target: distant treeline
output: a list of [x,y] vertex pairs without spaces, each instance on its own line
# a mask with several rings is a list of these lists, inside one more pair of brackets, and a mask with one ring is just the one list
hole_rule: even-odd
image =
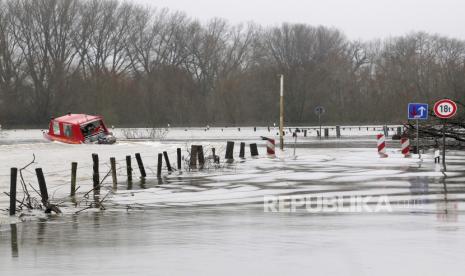
[[367,42],[350,40],[339,30],[320,26],[316,27],[303,24],[285,24],[275,27],[265,27],[254,24],[231,25],[221,18],[202,23],[182,13],[152,9],[125,2],[102,0],[0,0],[0,123],[7,126],[30,125],[40,126],[48,124],[48,118],[68,112],[105,115],[109,123],[119,126],[210,125],[270,125],[279,120],[279,73],[285,76],[285,121],[291,124],[311,124],[317,121],[313,111],[315,106],[323,105],[327,111],[323,118],[328,123],[399,122],[405,120],[408,102],[430,102],[442,97],[449,97],[464,101],[465,95],[465,41],[423,33],[412,33],[405,36]]

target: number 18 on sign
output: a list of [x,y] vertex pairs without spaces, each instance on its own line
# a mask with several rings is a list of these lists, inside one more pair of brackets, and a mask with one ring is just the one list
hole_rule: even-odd
[[434,108],[435,115],[439,118],[443,119],[447,119],[452,117],[456,114],[457,110],[457,104],[453,101],[448,99],[444,99],[435,103]]
[[457,112],[457,105],[454,101],[447,99],[443,99],[438,101],[437,101],[434,106],[434,112],[437,117],[441,119],[443,119],[443,141],[442,160],[444,171],[446,171],[446,154],[445,156],[446,148],[446,119],[448,119],[454,116]]

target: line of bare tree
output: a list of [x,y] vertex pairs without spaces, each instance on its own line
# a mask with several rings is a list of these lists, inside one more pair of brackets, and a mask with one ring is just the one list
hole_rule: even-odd
[[465,101],[465,41],[423,33],[412,33],[404,36],[366,42],[349,40],[337,29],[299,24],[286,24],[274,27],[264,27],[253,24],[232,25],[218,18],[202,23],[182,13],[155,9],[112,0],[0,0],[0,124],[12,126],[46,126],[49,118],[68,112],[94,113],[105,115],[110,124],[139,126],[174,125],[196,125],[271,124],[278,120],[278,74],[285,74],[285,117],[289,124],[313,124],[317,119],[313,112],[315,105],[326,106],[325,120],[332,123],[399,122],[405,119],[407,101],[431,102],[443,96]]

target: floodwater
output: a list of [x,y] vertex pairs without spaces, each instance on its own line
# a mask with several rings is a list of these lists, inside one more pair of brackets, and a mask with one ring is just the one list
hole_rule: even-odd
[[[379,159],[371,146],[373,142],[370,137],[348,139],[341,141],[316,142],[311,137],[306,141],[309,146],[298,147],[294,158],[292,148],[278,158],[239,159],[233,164],[203,171],[164,173],[163,178],[157,180],[152,169],[157,151],[179,147],[185,144],[168,140],[161,143],[122,143],[115,146],[69,146],[55,143],[10,145],[0,146],[0,158],[2,165],[0,192],[8,191],[8,157],[19,167],[30,159],[31,152],[35,154],[39,165],[43,167],[54,202],[62,202],[63,215],[28,215],[16,220],[0,214],[0,275],[161,275],[286,275],[297,274],[340,275],[464,275],[462,262],[465,253],[465,153],[452,150],[448,157],[448,172],[444,176],[439,165],[433,163],[431,152],[425,152],[423,159],[402,157],[394,147],[388,150],[389,158]],[[115,191],[106,181],[100,197],[110,193],[104,204],[106,210],[91,209],[75,214],[84,206],[75,207],[67,196],[69,173],[66,169],[71,161],[79,161],[78,184],[83,188],[78,198],[90,187],[89,154],[97,151],[104,161],[113,154],[119,160],[127,154],[150,152],[143,155],[149,175],[145,181],[140,181],[135,167],[133,183],[127,184],[123,171],[119,175],[119,185]],[[392,204],[391,209],[378,212],[357,211],[349,212],[325,210],[311,212],[300,204],[294,211],[273,212],[264,205],[265,197],[308,196],[345,196],[347,201],[352,196],[385,196]],[[207,144],[220,150],[224,141],[214,136],[219,142]],[[0,209],[7,208],[7,197],[1,195]],[[24,172],[26,180],[34,183],[30,170]]]
[[63,275],[67,274],[86,275],[167,275],[288,275],[304,273],[325,275],[462,275],[465,240],[464,235],[465,224],[462,215],[451,221],[444,220],[435,214],[373,214],[319,215],[270,213],[242,207],[224,208],[169,209],[132,212],[102,212],[60,217],[41,221],[2,226],[0,259],[2,275]]

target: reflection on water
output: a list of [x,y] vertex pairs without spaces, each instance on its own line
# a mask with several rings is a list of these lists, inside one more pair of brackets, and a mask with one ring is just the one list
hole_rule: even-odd
[[[139,181],[126,181],[125,186],[120,186],[119,189],[125,190],[124,189],[128,190],[139,189],[145,189],[154,187],[158,185],[164,184],[164,182],[163,178],[159,177],[155,178],[148,179],[146,178],[140,178]],[[112,191],[118,191],[118,188],[118,187],[114,187]],[[134,182],[136,186],[134,188]]]
[[[41,221],[32,221],[10,226],[10,239],[1,227],[0,249],[11,245],[11,253],[0,250],[0,261],[3,275],[26,275],[47,274],[52,268],[55,275],[67,274],[71,271],[79,271],[78,275],[93,275],[97,272],[102,275],[130,275],[137,271],[142,275],[286,275],[308,270],[321,275],[343,274],[348,275],[372,274],[370,268],[382,266],[385,275],[422,274],[435,274],[440,272],[435,264],[446,262],[450,265],[444,271],[444,275],[453,275],[455,271],[460,271],[465,243],[465,225],[461,221],[447,222],[435,220],[434,215],[392,214],[334,215],[264,213],[261,209],[224,207],[192,209],[173,208],[145,211],[117,212],[94,212],[71,216],[57,216]],[[397,260],[406,259],[410,261],[403,265],[403,271],[397,271]],[[434,230],[446,224],[455,226],[444,231]],[[421,254],[422,258],[410,258]]]
[[443,191],[442,195],[438,195],[437,206],[437,218],[442,221],[449,222],[456,222],[458,219],[458,214],[459,212],[458,207],[458,203],[454,194],[449,194],[448,192],[446,178],[443,178],[442,182],[443,186]]
[[42,243],[44,240],[44,235],[46,230],[47,224],[47,220],[43,219],[39,219],[38,223],[37,232],[37,240],[38,244],[42,244]]
[[428,177],[418,176],[420,177],[415,177],[409,178],[410,185],[409,189],[411,194],[414,195],[421,196],[417,199],[415,199],[415,205],[419,205],[428,204],[430,203],[429,197],[428,199],[427,196],[429,193],[429,181],[430,181]]
[[11,236],[11,253],[12,257],[18,257],[18,249],[17,232],[17,228],[16,224],[10,224]]
[[146,189],[146,184],[145,186],[146,182],[146,179],[145,178],[141,178],[139,184],[141,189]]
[[429,178],[427,177],[422,176],[419,176],[415,177],[409,178],[410,186],[410,190],[412,194],[428,194],[429,182]]

